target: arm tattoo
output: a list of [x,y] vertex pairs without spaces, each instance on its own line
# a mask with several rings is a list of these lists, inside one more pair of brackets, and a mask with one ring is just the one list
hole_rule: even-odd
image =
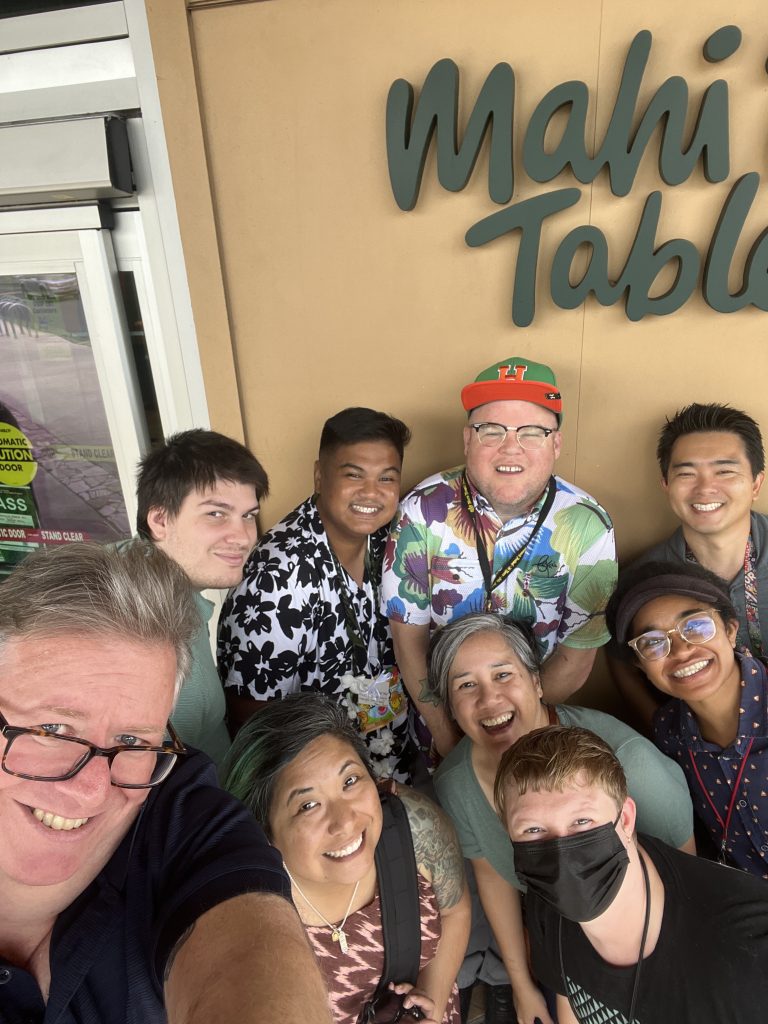
[[170,952],[163,973],[163,980],[165,984],[168,981],[177,955],[192,933],[197,923],[195,920],[182,934]]
[[465,884],[463,860],[457,837],[452,824],[446,814],[424,795],[410,788],[398,787],[398,793],[406,808],[413,838],[414,851],[417,865],[429,872],[438,904],[441,910],[452,908],[461,898]]
[[419,693],[418,700],[423,703],[435,706],[441,706],[442,702],[438,696],[430,689],[426,678],[419,680]]

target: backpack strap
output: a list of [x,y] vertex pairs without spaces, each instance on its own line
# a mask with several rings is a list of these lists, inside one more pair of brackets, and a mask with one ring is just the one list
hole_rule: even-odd
[[417,870],[411,831],[406,809],[400,798],[390,792],[381,795],[383,819],[382,833],[374,853],[381,911],[384,952],[384,966],[380,980],[372,998],[366,1005],[360,1018],[361,1022],[374,1021],[377,1003],[389,993],[389,982],[408,982],[415,985],[419,972],[421,949],[421,933],[420,906]]

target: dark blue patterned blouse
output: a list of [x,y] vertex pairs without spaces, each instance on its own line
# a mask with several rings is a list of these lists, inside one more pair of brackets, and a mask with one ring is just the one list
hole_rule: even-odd
[[768,673],[763,663],[753,658],[736,655],[741,664],[742,687],[737,738],[729,747],[723,748],[702,738],[697,721],[686,702],[678,699],[671,699],[655,713],[652,737],[661,750],[680,764],[686,775],[695,811],[711,834],[716,848],[720,851],[723,832],[735,786],[743,767],[725,840],[725,853],[728,863],[763,878],[768,878]]

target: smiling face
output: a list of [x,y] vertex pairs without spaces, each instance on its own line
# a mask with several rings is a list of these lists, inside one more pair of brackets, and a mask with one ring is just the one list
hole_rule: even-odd
[[723,432],[701,432],[682,436],[673,445],[667,479],[662,482],[672,508],[686,530],[706,535],[725,533],[732,528],[749,529],[749,517],[753,502],[759,494],[764,477],[763,472],[754,477],[742,441],[736,434]]
[[508,433],[503,443],[497,448],[485,447],[479,441],[475,431],[468,426],[464,428],[464,447],[467,474],[477,489],[490,503],[502,521],[528,512],[541,496],[553,471],[555,462],[560,453],[562,441],[555,414],[533,403],[517,401],[500,401],[486,404],[473,410],[468,423],[493,422],[512,427],[535,425],[553,429],[541,448],[533,450],[522,449],[514,432]]
[[738,627],[737,623],[731,622],[726,625],[718,613],[696,599],[678,595],[669,595],[650,601],[634,617],[630,631],[633,639],[650,630],[671,630],[683,617],[699,612],[708,612],[716,622],[717,631],[713,639],[702,644],[691,644],[674,632],[670,634],[670,654],[654,662],[637,658],[639,666],[653,685],[662,692],[692,704],[733,693],[740,686],[740,670],[734,656],[734,649]]
[[[529,842],[565,837],[590,830],[616,821],[618,809],[614,800],[599,786],[588,784],[582,773],[577,773],[563,790],[529,790],[522,795],[513,787],[507,792],[505,800],[505,825],[512,841]],[[622,807],[616,828],[628,835],[632,835],[635,823],[635,804],[629,797]]]
[[197,590],[209,588],[226,589],[241,582],[245,562],[257,539],[257,517],[259,506],[254,485],[219,480],[214,486],[203,491],[194,490],[187,495],[175,517],[170,516],[165,509],[153,507],[146,517],[155,544],[183,568]]
[[382,823],[381,805],[375,783],[351,746],[343,740],[327,734],[313,741],[283,770],[276,785],[269,817],[272,842],[281,853],[288,869],[301,887],[315,888],[324,884],[347,885],[356,883],[372,870],[375,849],[381,833]]
[[481,632],[468,638],[459,649],[449,672],[448,688],[451,711],[459,726],[473,743],[500,755],[519,738],[533,729],[547,724],[548,716],[541,702],[542,691],[538,676],[529,671],[499,633]]
[[346,543],[364,538],[392,521],[399,502],[402,460],[395,446],[386,441],[366,441],[340,446],[322,455],[315,465],[314,486],[321,518],[332,545],[336,542]]
[[[176,665],[175,653],[171,645],[139,644],[119,637],[96,639],[88,636],[12,639],[0,649],[0,709],[11,726],[44,727],[55,733],[83,738],[101,747],[162,743],[173,700]],[[112,787],[106,758],[96,756],[72,779],[55,782],[29,781],[0,771],[0,891],[12,882],[24,887],[59,886],[68,894],[65,905],[88,885],[112,856],[150,791]],[[35,898],[25,887],[23,898]],[[0,750],[5,750],[5,741],[0,737]]]

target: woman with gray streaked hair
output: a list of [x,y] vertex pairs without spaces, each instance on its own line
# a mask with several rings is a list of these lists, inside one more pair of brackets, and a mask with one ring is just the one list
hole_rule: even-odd
[[[408,844],[412,842],[417,876],[418,906],[412,904],[414,923],[421,936],[421,954],[414,956],[413,978],[401,980],[389,997],[407,1008],[418,1007],[426,1016],[425,1024],[459,1024],[459,1008],[454,981],[466,946],[469,924],[469,908],[460,849],[448,817],[423,795],[400,784],[384,809],[373,777],[367,745],[336,702],[317,693],[303,692],[268,702],[238,733],[222,770],[226,788],[249,807],[283,857],[291,881],[293,898],[323,971],[336,1024],[399,1019],[388,999],[376,992],[385,964],[382,918],[381,884],[375,857],[389,813],[393,802],[402,802],[407,822],[400,861],[409,859]],[[396,927],[390,936],[396,951],[402,935]],[[410,916],[400,900],[396,913]],[[393,869],[393,889],[402,881]]]
[[638,806],[639,829],[689,852],[694,852],[692,810],[684,777],[678,766],[662,755],[649,741],[618,720],[599,711],[567,705],[548,706],[543,700],[536,647],[527,629],[492,613],[476,613],[455,620],[433,634],[428,653],[428,686],[466,735],[439,766],[434,782],[440,802],[453,819],[465,857],[472,861],[480,898],[512,986],[518,1018],[522,1024],[531,1024],[537,1016],[546,1022],[544,1002],[528,970],[518,889],[511,843],[494,807],[494,786],[497,769],[504,753],[516,740],[535,729],[554,724],[581,726],[595,732],[612,747],[626,774],[630,791]]

